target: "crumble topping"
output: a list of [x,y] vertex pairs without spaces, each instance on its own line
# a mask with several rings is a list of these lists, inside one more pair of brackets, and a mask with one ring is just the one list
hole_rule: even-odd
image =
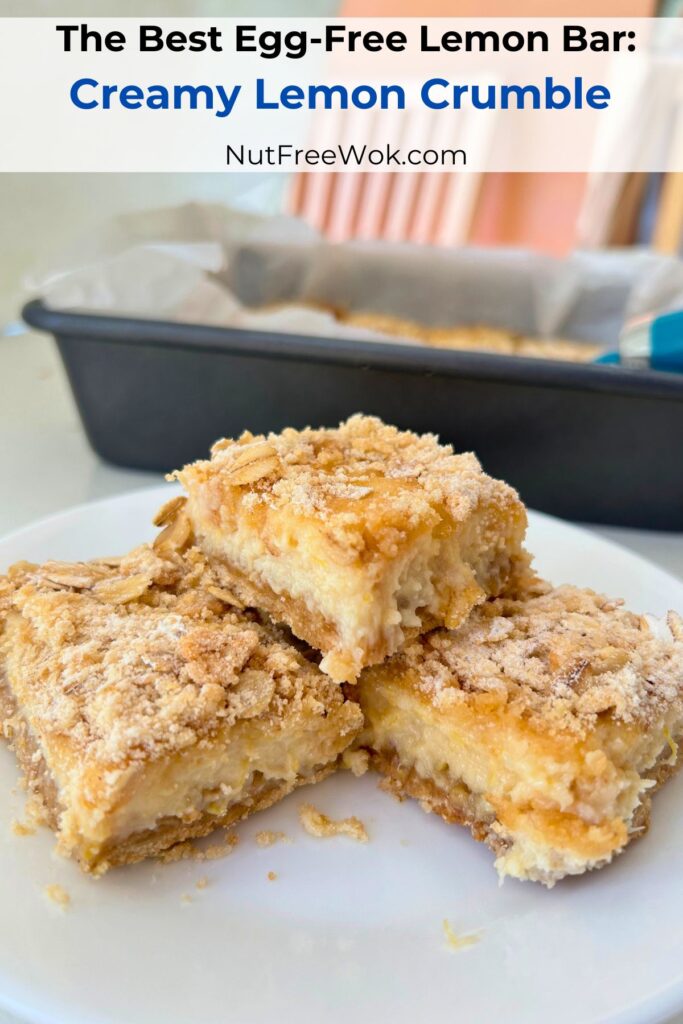
[[21,702],[29,709],[32,726],[44,735],[66,735],[87,762],[104,763],[112,778],[122,766],[178,751],[211,735],[219,726],[257,717],[271,718],[274,723],[298,716],[321,715],[344,700],[339,688],[269,627],[258,622],[256,614],[237,609],[217,582],[204,556],[190,544],[192,539],[183,529],[171,543],[163,534],[185,516],[182,498],[161,516],[165,527],[153,546],[144,544],[123,558],[80,563],[49,562],[42,566],[19,562],[0,581],[0,644],[0,653],[19,661],[26,689]]
[[668,617],[668,629],[655,629],[648,618],[624,610],[619,602],[591,591],[566,585],[555,589],[536,580],[530,596],[494,599],[476,609],[465,624],[455,631],[438,630],[409,644],[394,662],[416,680],[416,686],[440,708],[477,694],[489,694],[492,704],[507,704],[511,710],[545,728],[586,733],[600,715],[608,714],[616,720],[646,724],[657,721],[674,705],[683,713],[683,629],[680,617],[671,611]]
[[294,514],[317,520],[326,536],[343,551],[360,554],[373,548],[390,557],[396,553],[397,543],[423,522],[436,522],[438,505],[456,522],[462,522],[482,504],[509,511],[521,505],[514,489],[486,475],[473,453],[455,455],[451,446],[440,445],[435,435],[418,435],[383,424],[378,418],[355,415],[335,429],[288,429],[266,437],[245,432],[238,440],[224,439],[213,445],[211,460],[197,462],[172,475],[193,492],[195,487],[207,485],[210,503],[217,514],[227,492],[238,491],[242,507],[248,510],[289,508]]
[[313,805],[309,803],[301,806],[299,810],[300,822],[307,833],[316,838],[327,838],[339,835],[344,835],[357,841],[364,843],[368,841],[367,831],[362,821],[356,817],[352,816],[335,821],[320,811]]

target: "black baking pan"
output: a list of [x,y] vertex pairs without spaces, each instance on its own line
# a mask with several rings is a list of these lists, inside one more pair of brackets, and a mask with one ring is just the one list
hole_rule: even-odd
[[435,432],[458,450],[475,450],[487,471],[512,483],[529,506],[574,520],[670,530],[683,530],[683,376],[621,368],[425,348],[402,344],[367,343],[49,310],[41,301],[32,301],[22,311],[26,323],[55,335],[87,435],[98,455],[118,465],[165,471],[204,455],[217,437],[311,425],[333,425],[356,411],[376,415],[403,428]]

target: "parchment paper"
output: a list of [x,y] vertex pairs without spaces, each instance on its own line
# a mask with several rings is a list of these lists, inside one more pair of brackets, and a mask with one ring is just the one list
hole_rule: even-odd
[[368,331],[339,324],[331,314],[308,306],[320,305],[392,315],[430,325],[490,324],[535,336],[571,338],[615,347],[626,320],[683,308],[683,261],[636,249],[576,252],[564,261],[522,250],[462,248],[449,250],[380,242],[329,244],[301,221],[286,217],[265,218],[216,205],[191,204],[120,217],[73,244],[49,266],[38,268],[26,283],[27,290],[56,308],[290,333],[396,341]]

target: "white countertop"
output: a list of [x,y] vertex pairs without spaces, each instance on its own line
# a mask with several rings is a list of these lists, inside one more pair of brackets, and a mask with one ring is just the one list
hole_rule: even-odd
[[[55,347],[50,339],[32,333],[0,339],[0,535],[25,525],[31,521],[75,504],[160,483],[160,475],[116,468],[105,464],[92,452],[85,437]],[[639,553],[683,579],[683,535],[600,527],[595,531]],[[16,1024],[1,1012],[0,1024]],[[671,1024],[683,1024],[682,1016]]]

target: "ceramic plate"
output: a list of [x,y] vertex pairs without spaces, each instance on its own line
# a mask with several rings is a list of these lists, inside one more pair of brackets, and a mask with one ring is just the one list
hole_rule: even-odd
[[[0,1006],[24,1019],[52,1024],[321,1024],[366,1020],[396,1024],[443,1020],[516,1024],[643,1024],[663,1019],[683,1006],[683,776],[656,797],[651,832],[604,871],[561,883],[552,890],[510,880],[499,886],[489,849],[409,802],[400,805],[377,789],[375,777],[336,776],[311,791],[302,791],[239,827],[240,843],[227,859],[205,863],[145,864],[116,871],[95,882],[81,876],[76,866],[55,857],[50,833],[15,837],[9,823],[23,811],[14,760],[3,744],[0,750]],[[529,542],[542,573],[557,582],[571,581],[625,597],[630,608],[662,615],[670,606],[683,611],[683,585],[647,562],[582,530],[541,515],[532,515]],[[170,489],[157,488],[71,510],[0,540],[0,569],[16,560],[77,559],[122,552],[151,535],[150,518]],[[320,840],[308,837],[298,824],[297,806],[311,795],[319,808],[334,816],[355,814],[365,821],[372,841],[363,846],[343,838]],[[253,839],[259,829],[283,830],[292,840],[262,850]],[[45,885],[60,883],[72,897],[66,912],[45,898]],[[456,951],[445,941],[444,919],[457,935],[476,935],[476,943]]]

